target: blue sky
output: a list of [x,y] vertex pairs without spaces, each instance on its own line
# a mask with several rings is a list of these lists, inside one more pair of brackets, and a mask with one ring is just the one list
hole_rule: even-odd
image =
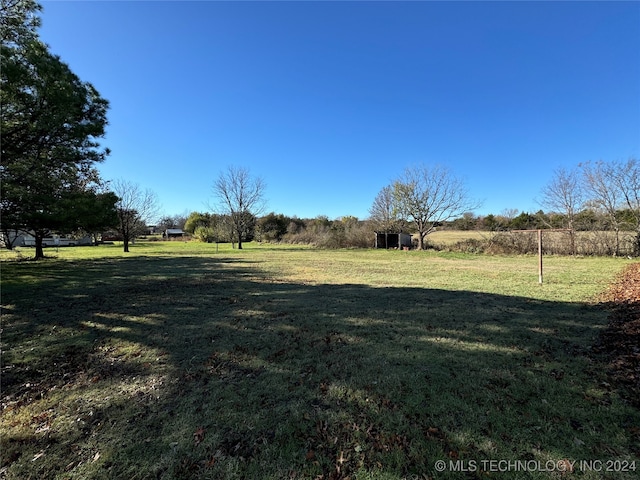
[[208,210],[217,174],[231,165],[245,167],[266,181],[267,210],[302,217],[354,215],[365,219],[375,196],[408,166],[444,164],[467,183],[470,195],[483,203],[477,214],[499,213],[507,209],[538,211],[540,192],[558,167],[570,167],[589,160],[621,160],[640,155],[640,2],[327,2],[43,1],[41,37],[81,79],[92,83],[111,104],[108,132],[103,142],[113,153],[100,168],[104,179],[125,178],[157,193],[165,215]]

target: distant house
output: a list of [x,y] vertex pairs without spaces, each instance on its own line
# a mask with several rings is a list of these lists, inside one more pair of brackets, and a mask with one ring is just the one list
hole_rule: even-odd
[[386,249],[393,249],[412,248],[412,238],[410,234],[402,232],[398,233],[376,232],[375,248]]
[[111,230],[112,231],[103,232],[101,235],[101,241],[104,242],[122,241],[123,237],[119,232]]
[[[89,245],[93,244],[92,236],[76,237],[64,235],[53,234],[50,236],[44,237],[42,243],[42,247],[59,247]],[[35,236],[30,232],[19,232],[10,232],[9,238],[4,238],[4,234],[0,243],[4,245],[10,244],[15,247],[21,246],[24,247],[35,247]]]
[[182,229],[174,228],[168,228],[170,229],[166,229],[162,236],[167,239],[172,238],[181,237],[185,235],[185,233]]

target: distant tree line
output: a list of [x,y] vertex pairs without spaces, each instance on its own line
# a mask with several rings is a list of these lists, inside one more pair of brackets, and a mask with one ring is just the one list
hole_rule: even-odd
[[[305,244],[321,248],[368,248],[373,246],[373,234],[372,223],[349,216],[334,220],[322,215],[311,219],[302,219],[272,212],[261,217],[250,216],[246,221],[247,227],[242,236],[242,242],[255,241],[269,243]],[[184,225],[184,231],[190,234],[196,240],[209,243],[217,242],[237,244],[237,233],[234,228],[233,220],[229,215],[203,212],[192,212],[188,217]]]
[[[550,253],[614,255],[630,254],[639,255],[638,240],[640,212],[638,182],[638,161],[632,159],[626,162],[614,163],[597,162],[584,164],[570,174],[565,170],[558,170],[549,185],[543,189],[540,204],[549,207],[548,211],[522,212],[509,208],[499,214],[477,215],[465,209],[478,205],[467,196],[465,185],[447,169],[422,165],[405,170],[399,178],[382,189],[375,198],[368,219],[347,216],[332,220],[325,216],[303,219],[273,212],[262,217],[246,211],[242,220],[244,227],[240,235],[231,214],[192,213],[186,221],[184,229],[200,241],[234,242],[243,241],[276,242],[311,245],[320,248],[370,248],[374,246],[375,232],[404,232],[413,234],[415,247],[421,249],[438,247],[428,240],[428,235],[437,230],[487,231],[486,240],[470,240],[453,247],[465,251],[505,253],[531,253],[537,248],[534,236],[515,231],[565,229],[565,233],[554,236],[547,246]],[[579,231],[590,235],[578,235]]]
[[[516,211],[516,216],[511,217],[501,214],[478,215],[468,212],[458,218],[448,222],[444,222],[437,225],[442,229],[465,231],[478,230],[492,232],[500,232],[517,230],[554,229],[566,228],[568,220],[565,214],[551,212],[546,214],[542,209],[532,213]],[[612,231],[614,226],[609,216],[595,210],[587,208],[578,212],[573,218],[573,230],[578,231],[592,231],[597,230]],[[634,232],[633,212],[628,209],[616,211],[616,217],[621,231]]]

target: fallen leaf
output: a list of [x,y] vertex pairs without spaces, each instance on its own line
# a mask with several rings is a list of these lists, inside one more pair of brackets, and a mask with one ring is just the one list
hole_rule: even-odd
[[205,431],[204,427],[199,427],[195,432],[193,435],[194,437],[194,441],[196,446],[200,444],[204,439]]
[[562,472],[567,472],[571,473],[574,469],[573,465],[571,461],[567,459],[563,459],[558,462],[558,469]]

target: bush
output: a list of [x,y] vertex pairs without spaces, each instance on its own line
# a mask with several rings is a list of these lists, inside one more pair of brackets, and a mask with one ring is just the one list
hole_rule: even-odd
[[[598,231],[592,232],[576,232],[574,239],[575,244],[573,246],[569,232],[555,232],[543,230],[543,255],[569,255],[574,254],[592,256],[610,256],[615,255],[617,243],[622,255],[630,255],[633,250],[633,235],[628,232],[620,233],[617,242],[615,232]],[[504,232],[498,233],[487,239],[467,239],[448,246],[441,246],[440,248],[448,251],[462,253],[481,253],[497,255],[515,255],[538,254],[538,238],[536,232],[531,232]],[[434,244],[429,247],[439,249]]]
[[201,242],[207,243],[211,243],[215,241],[215,232],[212,227],[202,226],[197,226],[194,231],[194,238]]

